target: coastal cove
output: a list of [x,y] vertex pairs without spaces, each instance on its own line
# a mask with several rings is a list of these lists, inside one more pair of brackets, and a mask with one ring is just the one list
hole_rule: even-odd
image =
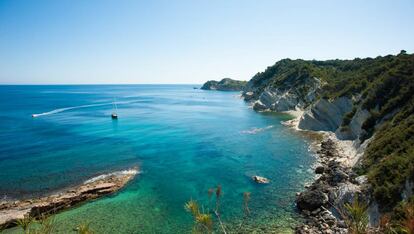
[[[315,176],[310,166],[316,161],[309,149],[312,140],[303,134],[280,124],[293,118],[287,114],[254,112],[240,97],[240,92],[218,92],[193,89],[193,85],[87,85],[83,86],[1,86],[1,108],[7,111],[7,116],[2,116],[0,139],[0,177],[0,195],[6,200],[43,196],[80,183],[96,176],[138,166],[141,172],[117,193],[76,207],[55,215],[59,233],[70,233],[81,222],[88,222],[93,230],[99,233],[191,233],[193,219],[184,209],[184,204],[190,199],[196,200],[205,207],[209,207],[208,189],[220,184],[223,189],[222,205],[221,209],[223,221],[228,229],[239,227],[243,214],[243,192],[251,192],[250,210],[251,214],[242,231],[290,233],[300,221],[295,205],[295,194],[303,190],[304,185]],[[271,181],[266,185],[255,184],[250,177],[254,175],[264,176]],[[111,120],[110,115],[114,97],[118,105],[119,120]],[[5,233],[15,233],[17,229],[8,229]],[[32,119],[31,114],[39,114]]]

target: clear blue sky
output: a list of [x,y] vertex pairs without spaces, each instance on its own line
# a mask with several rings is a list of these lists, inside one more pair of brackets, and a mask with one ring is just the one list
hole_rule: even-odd
[[43,1],[0,0],[0,83],[34,84],[97,83],[201,83],[207,80],[228,77],[236,79],[248,80],[255,74],[283,58],[326,59],[364,57],[374,57],[379,55],[396,54],[403,48],[411,54],[414,50],[414,0],[362,0],[330,1],[326,0],[292,1],[221,0],[155,1],[57,0]]

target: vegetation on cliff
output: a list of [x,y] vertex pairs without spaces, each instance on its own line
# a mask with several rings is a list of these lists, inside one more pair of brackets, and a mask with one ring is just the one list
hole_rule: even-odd
[[201,89],[206,90],[211,90],[230,91],[239,91],[243,90],[247,82],[246,81],[242,81],[234,80],[229,78],[225,78],[220,81],[213,81],[215,80],[207,81],[201,88]]
[[[397,55],[389,55],[381,57],[349,60],[337,60],[317,61],[295,60],[285,59],[268,68],[263,72],[258,73],[248,82],[246,90],[251,91],[256,98],[267,88],[289,89],[309,78],[318,78],[322,85],[318,93],[318,98],[333,99],[344,96],[352,98],[354,108],[343,119],[341,128],[346,129],[358,109],[369,111],[370,117],[364,121],[362,126],[363,132],[359,137],[362,142],[373,136],[367,147],[358,172],[366,173],[373,188],[373,194],[383,212],[390,211],[402,200],[402,194],[408,182],[414,180],[414,55],[402,51]],[[306,95],[306,85],[304,89],[299,91]]]

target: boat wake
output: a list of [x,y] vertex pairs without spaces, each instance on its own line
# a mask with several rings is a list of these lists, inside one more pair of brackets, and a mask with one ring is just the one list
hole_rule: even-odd
[[131,175],[135,175],[140,173],[140,171],[136,168],[132,168],[134,169],[131,169],[119,171],[114,172],[97,176],[87,180],[83,183],[86,184],[93,183],[93,182],[107,178],[113,176]]
[[[114,103],[96,103],[98,104],[93,104],[85,105],[70,107],[56,109],[51,111],[37,114],[32,114],[32,117],[36,118],[37,117],[50,115],[60,113],[62,112],[71,110],[76,109],[92,107],[103,106],[107,105],[111,105]],[[138,101],[126,101],[124,102],[119,102],[116,104],[128,104],[133,103]]]
[[244,130],[239,133],[246,134],[256,134],[272,128],[275,126],[273,125],[269,125],[269,126],[262,128],[253,128],[248,130]]
[[32,117],[38,117],[43,116],[50,115],[54,114],[59,113],[70,110],[83,108],[92,107],[108,105],[111,105],[111,103],[101,103],[99,104],[95,104],[85,105],[70,107],[56,109],[51,111],[37,114],[32,114]]

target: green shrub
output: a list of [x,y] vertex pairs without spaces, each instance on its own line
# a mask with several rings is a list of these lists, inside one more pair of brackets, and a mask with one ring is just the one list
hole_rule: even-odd
[[342,121],[341,127],[345,127],[349,125],[351,121],[357,110],[357,108],[355,107],[353,107],[352,111],[351,111],[346,114],[345,115]]
[[349,233],[354,234],[363,234],[367,233],[368,227],[368,222],[369,222],[367,210],[368,206],[365,202],[361,201],[357,195],[352,203],[350,203],[344,204],[344,212],[342,212],[346,223],[349,229]]

